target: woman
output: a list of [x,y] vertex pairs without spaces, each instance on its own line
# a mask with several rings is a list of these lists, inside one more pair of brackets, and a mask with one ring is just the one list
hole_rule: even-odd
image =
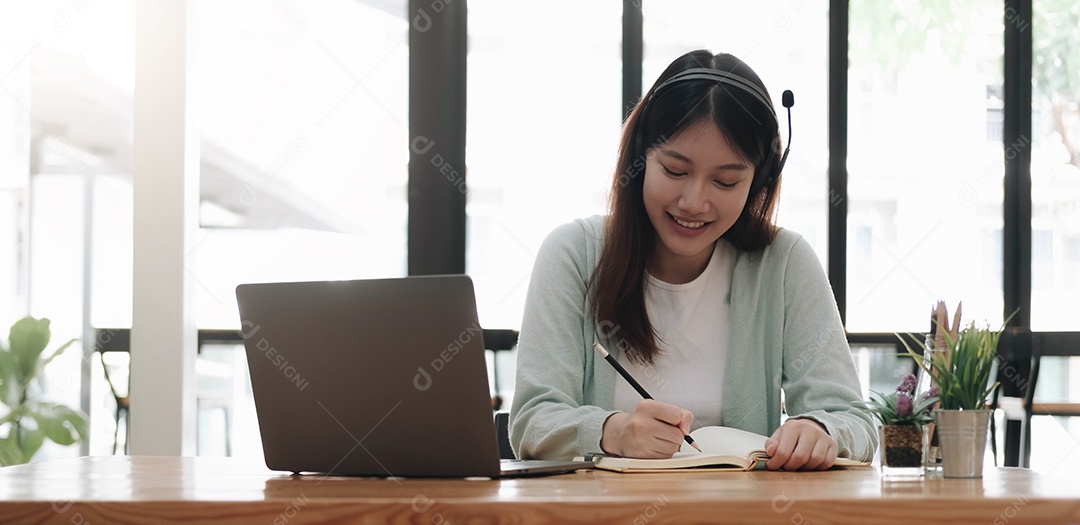
[[[670,65],[626,120],[611,196],[611,215],[578,220],[554,230],[542,245],[533,270],[520,337],[516,385],[510,424],[511,442],[519,458],[562,459],[597,451],[631,457],[671,457],[693,425],[725,425],[768,436],[769,469],[827,469],[838,456],[870,461],[877,443],[870,417],[851,406],[862,395],[830,285],[810,245],[796,233],[773,226],[782,165],[777,118],[766,89],[754,71],[734,56],[701,50],[685,54]],[[658,401],[644,400],[591,348],[595,341],[603,344]],[[781,390],[789,419],[781,425]]]

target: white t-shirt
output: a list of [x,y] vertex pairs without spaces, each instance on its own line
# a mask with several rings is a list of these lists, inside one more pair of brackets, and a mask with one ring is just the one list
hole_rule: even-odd
[[[669,284],[646,274],[645,301],[649,318],[657,334],[661,354],[651,367],[633,363],[622,353],[618,360],[655,400],[676,405],[691,411],[695,416],[693,428],[710,425],[722,425],[721,397],[729,334],[729,297],[736,253],[735,247],[720,238],[705,271],[693,281],[683,284]],[[642,398],[623,378],[616,378],[614,401],[614,410],[630,412]]]

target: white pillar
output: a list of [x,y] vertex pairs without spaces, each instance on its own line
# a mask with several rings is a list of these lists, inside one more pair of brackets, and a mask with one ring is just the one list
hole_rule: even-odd
[[134,108],[134,217],[133,322],[131,337],[131,453],[138,455],[195,455],[195,427],[194,368],[197,340],[194,311],[194,260],[190,254],[197,229],[199,144],[194,108],[195,0],[139,0],[136,4],[136,42]]

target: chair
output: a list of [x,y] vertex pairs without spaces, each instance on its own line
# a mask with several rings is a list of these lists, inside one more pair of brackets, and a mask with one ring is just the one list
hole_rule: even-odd
[[516,347],[519,334],[517,330],[503,329],[483,329],[484,346],[486,351],[492,351],[494,355],[492,368],[493,380],[492,407],[495,412],[494,418],[500,454],[500,459],[516,459],[515,455],[510,444],[508,427],[509,421],[509,412],[500,410],[504,401],[500,395],[498,366],[499,352],[509,351]]
[[96,329],[94,336],[96,346],[94,350],[98,352],[103,368],[105,378],[116,403],[113,455],[119,448],[120,420],[124,419],[125,437],[122,454],[127,454],[130,440],[130,329]]
[[130,441],[130,411],[129,382],[130,354],[126,351],[99,349],[99,357],[103,367],[105,378],[116,403],[113,455],[115,455],[119,446],[120,420],[124,419],[125,437],[123,454],[127,454]]
[[[1004,331],[999,345],[998,380],[1002,386],[995,391],[991,404],[991,409],[1002,409],[1006,425],[1004,460],[1006,466],[1030,467],[1031,441],[1031,419],[1033,415],[1080,417],[1080,402],[1039,402],[1034,399],[1043,356],[1080,356],[1080,332],[1032,332],[1028,327],[1014,327]],[[991,418],[991,435],[995,436],[991,443],[995,462],[997,458],[996,421]]]
[[[131,346],[130,329],[124,328],[95,329],[96,350],[99,354],[105,373],[105,377],[116,402],[114,441],[113,454],[119,449],[120,420],[124,419],[125,439],[122,453],[127,454],[129,449],[130,433],[130,350]],[[225,456],[231,456],[231,420],[232,402],[231,397],[200,392],[196,400],[198,413],[217,409],[223,411],[225,424]],[[242,344],[243,339],[240,333],[234,330],[198,330],[198,350],[201,354],[204,345],[213,344]],[[197,369],[204,369],[215,363],[197,362]]]
[[509,412],[503,411],[495,412],[495,424],[501,459],[517,459],[512,449],[509,438]]
[[509,351],[515,348],[517,344],[519,333],[517,330],[507,329],[484,329],[483,333],[484,349],[494,353],[492,373],[493,373],[493,383],[492,404],[493,410],[497,411],[502,408],[503,400],[500,394],[499,382],[498,365],[499,353],[505,351]]

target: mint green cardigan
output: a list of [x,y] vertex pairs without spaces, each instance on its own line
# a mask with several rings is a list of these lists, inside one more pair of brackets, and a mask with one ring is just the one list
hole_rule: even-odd
[[[810,245],[798,234],[781,228],[773,243],[760,252],[737,252],[729,299],[731,333],[721,402],[724,425],[768,436],[780,426],[782,389],[788,416],[810,418],[820,423],[838,443],[838,456],[870,462],[878,443],[871,416],[852,408],[852,402],[862,400],[859,380],[827,277]],[[616,372],[591,347],[597,340],[614,354],[619,348],[609,336],[617,329],[609,323],[594,323],[592,297],[585,290],[602,250],[603,216],[593,216],[560,226],[549,235],[540,248],[531,276],[519,342],[515,393],[510,416],[510,440],[518,458],[565,459],[599,450],[603,423],[612,413]]]

